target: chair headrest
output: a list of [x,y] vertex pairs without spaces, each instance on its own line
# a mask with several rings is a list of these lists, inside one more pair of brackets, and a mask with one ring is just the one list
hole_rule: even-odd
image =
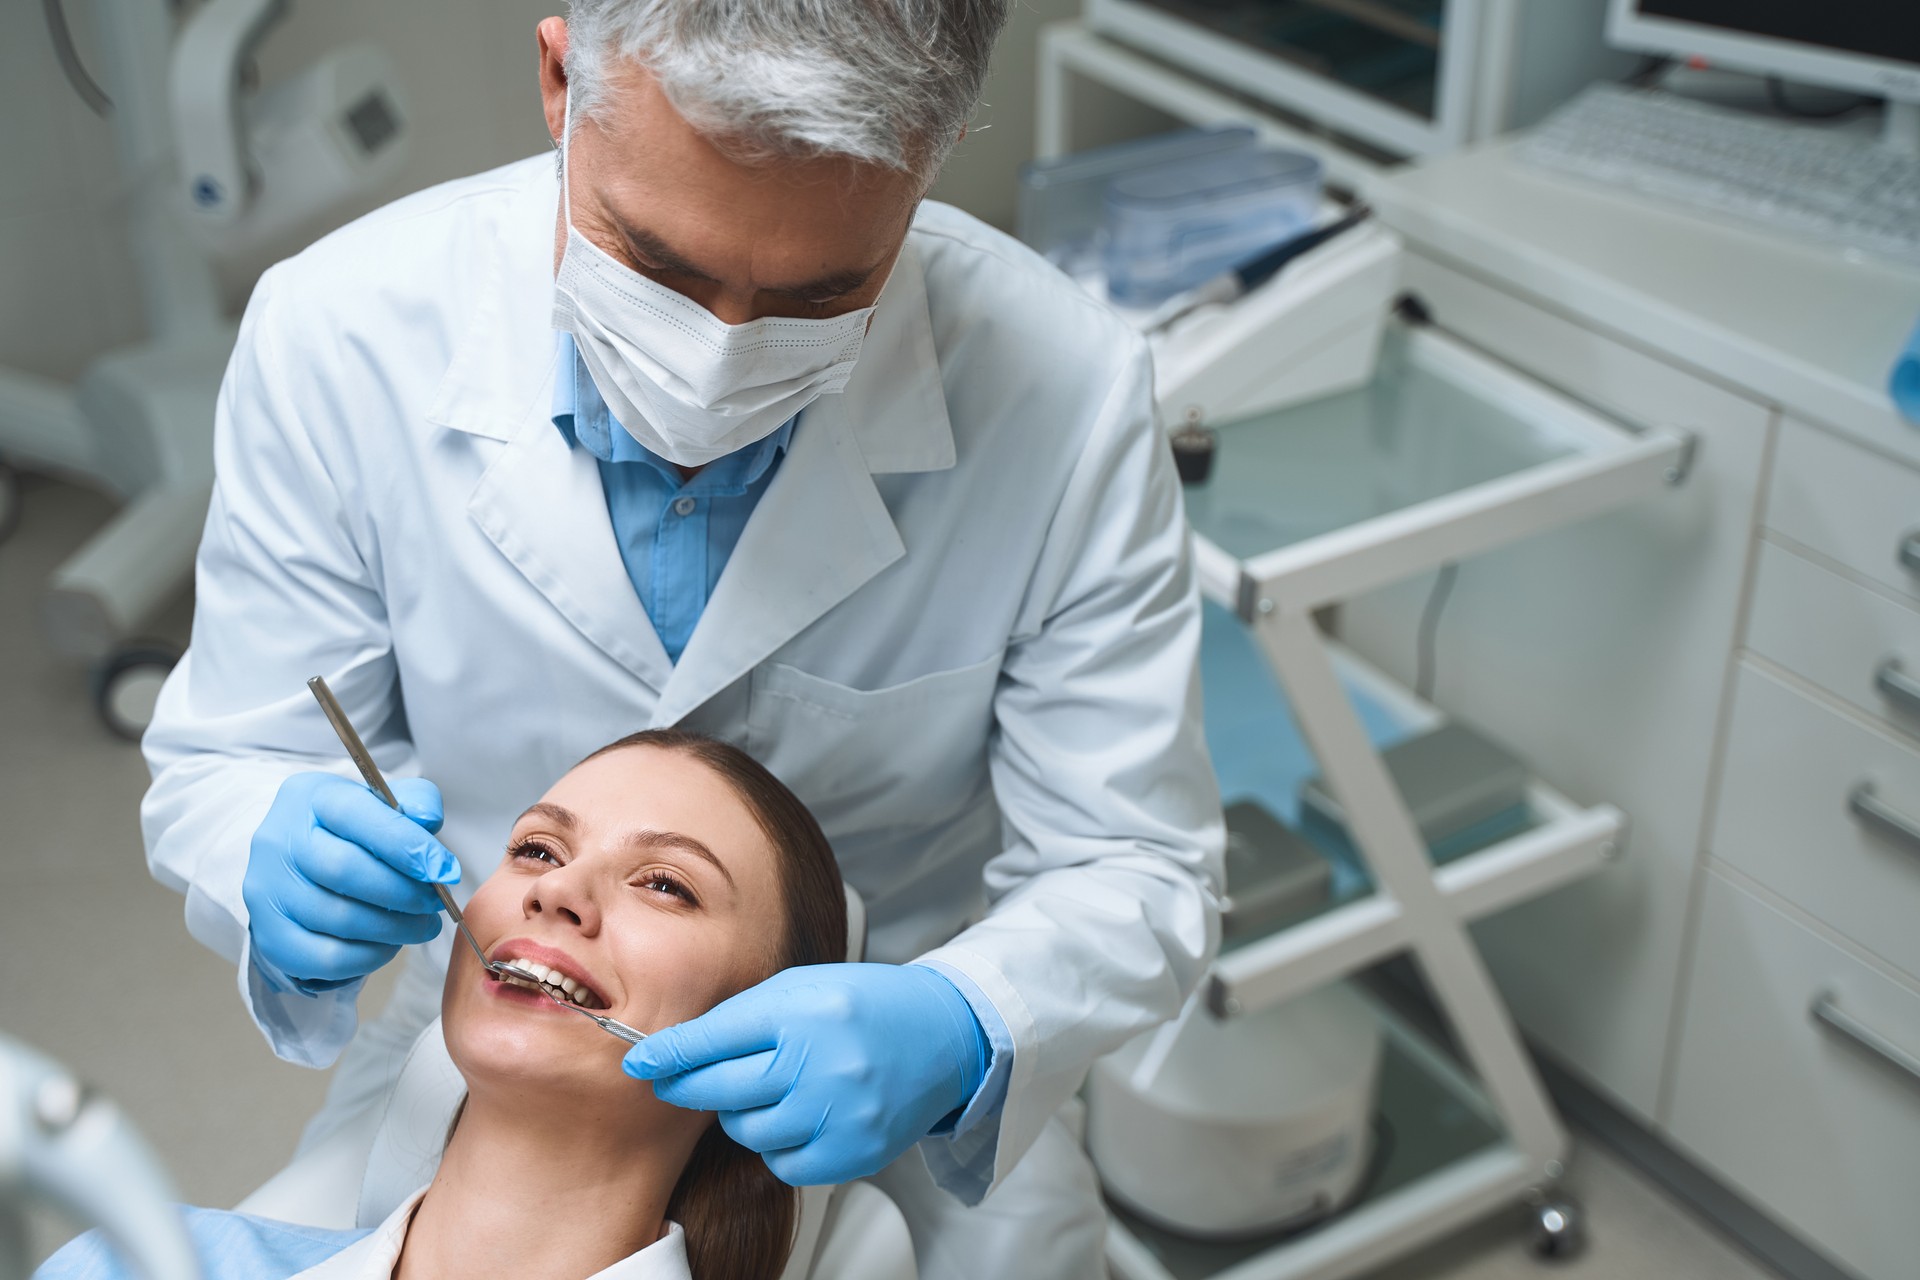
[[369,1153],[356,1214],[356,1225],[369,1228],[383,1222],[410,1194],[431,1180],[437,1170],[453,1119],[466,1094],[466,1085],[447,1053],[440,1020],[437,1016],[422,1032],[410,1050],[386,1104]]

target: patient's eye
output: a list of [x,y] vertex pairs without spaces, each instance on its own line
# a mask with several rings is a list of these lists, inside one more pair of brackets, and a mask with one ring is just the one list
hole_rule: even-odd
[[653,869],[644,873],[636,882],[637,886],[656,892],[667,894],[681,899],[691,905],[697,905],[697,899],[689,887],[682,881],[671,873],[663,869]]
[[533,860],[556,866],[560,865],[557,857],[549,847],[539,841],[529,839],[513,844],[508,851],[508,858],[516,860]]

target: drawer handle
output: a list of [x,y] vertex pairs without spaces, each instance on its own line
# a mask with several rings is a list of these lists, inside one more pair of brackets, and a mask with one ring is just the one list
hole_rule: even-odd
[[1920,853],[1920,823],[1879,799],[1871,782],[1861,782],[1854,787],[1848,796],[1848,809],[1861,824],[1911,846],[1914,852]]
[[1909,712],[1920,712],[1920,680],[1906,673],[1898,657],[1888,657],[1880,663],[1875,673],[1875,686],[1887,700]]
[[1894,1042],[1840,1007],[1832,992],[1823,992],[1815,998],[1809,1011],[1813,1020],[1850,1040],[1920,1081],[1920,1057]]
[[1907,533],[1900,543],[1897,554],[1899,562],[1909,573],[1920,574],[1920,528]]

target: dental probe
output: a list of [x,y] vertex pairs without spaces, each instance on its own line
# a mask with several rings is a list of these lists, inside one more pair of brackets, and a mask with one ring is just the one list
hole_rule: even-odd
[[[590,1019],[612,1035],[630,1044],[637,1044],[648,1035],[613,1018],[603,1016],[556,996],[542,983],[507,963],[489,960],[466,924],[462,912],[445,886],[436,882],[431,884],[442,905],[484,969],[498,977],[512,977],[528,982],[560,1006]],[[341,705],[322,676],[316,675],[306,683],[368,787],[394,810],[401,811],[401,807]]]
[[[400,812],[400,805],[341,705],[322,676],[316,675],[306,683],[367,786],[391,808]],[[444,884],[430,883],[445,910],[484,968],[495,973],[508,972],[506,966],[490,961],[466,925],[461,911]]]

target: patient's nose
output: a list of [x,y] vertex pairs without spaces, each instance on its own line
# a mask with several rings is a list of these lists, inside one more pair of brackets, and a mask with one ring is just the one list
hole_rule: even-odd
[[597,933],[601,917],[592,877],[575,864],[552,869],[529,884],[524,901],[524,911],[529,918],[540,916],[553,917],[588,934]]

